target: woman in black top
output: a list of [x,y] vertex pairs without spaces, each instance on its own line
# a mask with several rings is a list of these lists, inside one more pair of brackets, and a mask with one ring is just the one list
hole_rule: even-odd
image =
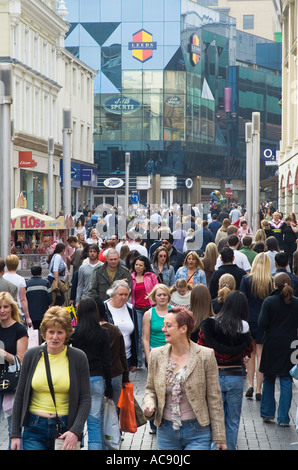
[[89,297],[84,297],[80,302],[78,306],[77,315],[78,322],[71,340],[73,346],[84,351],[87,356],[89,364],[92,400],[91,410],[87,420],[88,438],[88,450],[103,450],[103,437],[102,433],[103,421],[103,410],[104,396],[113,399],[113,392],[111,382],[111,353],[108,333],[99,324],[99,315],[97,305],[94,299]]

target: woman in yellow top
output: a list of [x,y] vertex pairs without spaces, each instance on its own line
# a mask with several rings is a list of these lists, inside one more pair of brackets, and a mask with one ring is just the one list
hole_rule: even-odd
[[[24,450],[54,450],[54,443],[56,435],[57,415],[61,425],[60,438],[64,440],[62,450],[74,450],[81,437],[83,429],[91,408],[91,396],[88,360],[84,352],[76,348],[66,346],[73,331],[70,315],[66,309],[57,306],[50,308],[45,314],[40,329],[46,344],[30,349],[25,353],[18,386],[15,397],[12,417],[11,450],[21,450],[21,436]],[[44,355],[47,350],[55,397],[56,407],[53,401],[48,384]],[[22,427],[24,429],[22,437]]]

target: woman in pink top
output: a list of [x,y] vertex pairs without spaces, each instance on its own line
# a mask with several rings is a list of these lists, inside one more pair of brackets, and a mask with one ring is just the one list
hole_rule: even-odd
[[151,267],[149,259],[144,256],[139,256],[133,261],[132,268],[132,279],[131,302],[137,313],[138,329],[139,336],[138,345],[138,367],[142,367],[142,359],[143,355],[142,346],[142,336],[143,318],[144,312],[150,308],[153,304],[148,295],[156,284],[158,284],[157,278]]

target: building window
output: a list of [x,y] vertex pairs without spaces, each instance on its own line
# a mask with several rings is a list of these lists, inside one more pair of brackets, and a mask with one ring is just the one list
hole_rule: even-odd
[[248,30],[254,29],[254,15],[243,15],[243,29],[246,30],[250,29]]

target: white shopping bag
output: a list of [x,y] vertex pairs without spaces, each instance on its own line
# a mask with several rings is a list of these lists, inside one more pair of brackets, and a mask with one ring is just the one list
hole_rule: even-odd
[[119,421],[116,407],[114,401],[105,397],[104,400],[104,412],[103,429],[104,443],[107,449],[114,450],[120,450],[121,439]]
[[39,345],[39,330],[32,328],[34,327],[29,327],[27,330],[29,338],[28,345],[28,349]]

